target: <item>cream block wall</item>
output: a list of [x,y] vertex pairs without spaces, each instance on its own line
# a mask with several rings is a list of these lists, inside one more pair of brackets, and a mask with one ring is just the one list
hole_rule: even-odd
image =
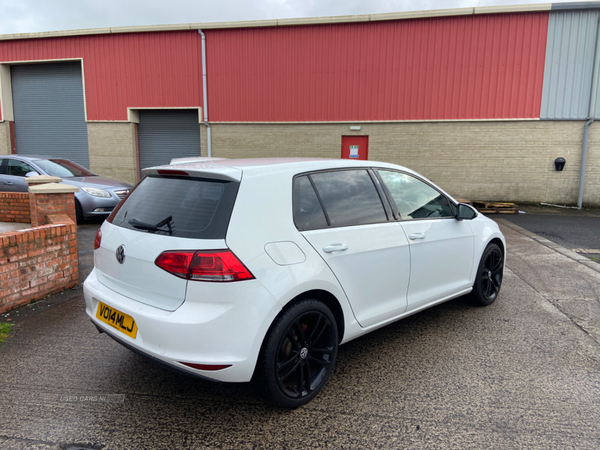
[[[212,156],[229,158],[276,157],[281,156],[339,158],[341,150],[341,136],[346,135],[369,135],[369,159],[392,162],[418,171],[454,195],[474,200],[485,200],[566,204],[575,204],[577,200],[583,127],[584,121],[491,121],[485,122],[357,123],[362,129],[358,132],[349,131],[350,124],[212,124]],[[108,177],[134,184],[137,180],[136,171],[135,125],[131,123],[88,123],[88,132],[91,170]],[[600,206],[600,123],[593,123],[590,132],[584,199],[584,205]],[[202,156],[207,156],[206,129],[200,124]],[[563,172],[555,171],[553,162],[558,157],[564,157],[567,163]],[[0,122],[0,153],[6,144]]]
[[[243,157],[269,157],[278,156],[339,158],[341,149],[341,135],[369,135],[369,159],[396,163],[413,169],[434,181],[453,195],[475,200],[516,201],[575,204],[577,200],[582,139],[584,121],[491,121],[487,122],[445,122],[372,124],[356,123],[361,126],[360,132],[351,132],[347,124],[212,124],[212,154],[216,157],[238,158]],[[600,123],[591,126],[588,152],[584,204],[600,206]],[[554,171],[554,159],[563,157],[567,160],[563,172]]]
[[127,122],[88,122],[88,134],[90,169],[97,174],[134,185],[137,181],[137,165],[135,124]]
[[0,154],[11,154],[10,141],[10,127],[8,121],[3,121],[5,122],[0,122]]

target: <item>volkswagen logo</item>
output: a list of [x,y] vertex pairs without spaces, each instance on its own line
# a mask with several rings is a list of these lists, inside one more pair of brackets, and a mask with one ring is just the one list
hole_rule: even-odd
[[123,245],[121,245],[117,248],[116,253],[116,257],[117,261],[121,264],[123,264],[125,259],[125,246]]

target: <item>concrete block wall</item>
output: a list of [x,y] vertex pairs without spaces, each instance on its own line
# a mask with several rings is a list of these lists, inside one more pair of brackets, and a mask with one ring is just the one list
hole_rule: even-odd
[[20,193],[0,192],[0,222],[31,223],[30,202],[29,193]]
[[0,121],[0,154],[11,154],[10,137],[10,126],[8,121]]
[[127,122],[88,122],[88,134],[90,169],[100,175],[134,185],[137,181],[136,124]]
[[[369,159],[390,162],[406,166],[426,176],[453,195],[474,200],[537,202],[575,204],[577,200],[583,127],[584,122],[574,121],[523,121],[356,123],[362,127],[358,132],[350,131],[349,124],[212,124],[212,156],[229,158],[282,156],[340,158],[341,137],[345,135],[369,135]],[[587,164],[584,205],[600,206],[600,123],[591,125]],[[564,157],[567,161],[563,172],[554,171],[554,159]]]

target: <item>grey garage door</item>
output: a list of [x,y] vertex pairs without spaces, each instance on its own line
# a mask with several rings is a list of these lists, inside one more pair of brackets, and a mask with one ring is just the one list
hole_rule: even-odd
[[16,153],[27,155],[45,155],[69,159],[89,168],[89,161],[87,127],[85,120],[81,64],[77,62],[16,65],[11,67],[12,90],[15,125]]
[[200,130],[198,114],[198,110],[139,110],[139,118],[138,135],[140,168],[144,168],[169,163],[172,158],[196,156],[200,156]]

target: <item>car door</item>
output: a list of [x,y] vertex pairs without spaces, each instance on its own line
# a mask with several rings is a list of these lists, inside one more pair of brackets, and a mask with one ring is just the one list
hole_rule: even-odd
[[400,225],[406,234],[410,246],[411,262],[411,272],[407,299],[409,311],[417,309],[427,304],[460,292],[470,287],[469,280],[473,262],[474,241],[473,234],[468,221],[459,221],[455,219],[456,206],[442,193],[430,184],[412,175],[392,170],[379,170],[377,171],[401,218]]
[[26,162],[22,160],[14,158],[7,158],[6,169],[6,173],[3,177],[4,190],[12,192],[28,192],[28,185],[25,181],[25,175],[30,172],[37,172],[33,167]]
[[368,169],[322,171],[297,177],[294,181],[294,217],[296,225],[302,234],[328,265],[339,281],[346,294],[355,316],[361,326],[369,327],[402,314],[406,308],[406,296],[410,272],[410,256],[407,238],[392,216],[383,192],[377,189],[374,175]]

